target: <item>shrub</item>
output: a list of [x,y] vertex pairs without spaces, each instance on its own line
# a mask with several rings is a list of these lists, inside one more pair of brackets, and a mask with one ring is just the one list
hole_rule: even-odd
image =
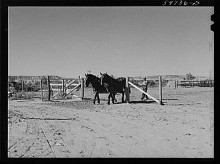
[[190,73],[189,73],[187,74],[186,75],[186,80],[193,80],[197,77],[194,76]]
[[22,99],[24,96],[22,92],[17,92],[14,96],[15,99]]

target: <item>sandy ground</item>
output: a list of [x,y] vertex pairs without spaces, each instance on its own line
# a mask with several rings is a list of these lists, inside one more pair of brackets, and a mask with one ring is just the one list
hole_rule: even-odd
[[[214,127],[213,123],[214,111],[214,93],[213,88],[181,88],[175,89],[165,88],[163,93],[164,105],[162,106],[151,101],[144,102],[140,102],[141,93],[132,88],[131,99],[134,103],[120,103],[107,105],[107,94],[101,94],[101,105],[93,105],[92,100],[88,99],[81,101],[68,100],[64,101],[48,102],[42,102],[38,99],[28,100],[8,100],[8,127],[9,131],[8,138],[8,156],[14,158],[20,157],[27,158],[35,157],[40,158],[50,158],[59,157],[64,158],[87,157],[160,157],[195,158],[212,158],[214,154]],[[85,96],[92,98],[93,94],[91,90],[87,89]],[[156,96],[158,91],[152,88],[148,92]],[[117,95],[118,102],[121,102],[121,95]]]

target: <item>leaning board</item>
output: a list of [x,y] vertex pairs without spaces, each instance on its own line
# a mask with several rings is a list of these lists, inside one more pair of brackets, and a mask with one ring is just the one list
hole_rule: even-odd
[[155,101],[160,104],[160,101],[152,96],[148,93],[144,91],[132,83],[128,81],[128,83],[134,87],[141,92],[145,94],[149,97]]

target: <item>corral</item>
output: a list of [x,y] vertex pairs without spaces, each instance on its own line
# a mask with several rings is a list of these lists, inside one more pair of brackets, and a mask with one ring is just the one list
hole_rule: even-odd
[[[155,101],[150,100],[146,101],[140,101],[141,93],[131,86],[130,103],[118,103],[111,105],[107,105],[107,94],[100,94],[101,104],[96,106],[91,101],[94,97],[92,88],[85,88],[85,97],[83,101],[77,98],[63,100],[43,101],[40,100],[40,93],[38,92],[38,98],[26,100],[8,100],[9,106],[8,110],[9,114],[9,138],[8,153],[9,157],[68,157],[72,158],[77,157],[213,157],[214,145],[213,122],[214,112],[214,92],[213,88],[207,87],[197,87],[189,88],[179,87],[177,88],[163,87],[163,106],[158,105]],[[149,93],[156,98],[158,98],[159,87],[149,87]],[[120,100],[120,94],[115,97]],[[81,91],[77,91],[80,96]]]

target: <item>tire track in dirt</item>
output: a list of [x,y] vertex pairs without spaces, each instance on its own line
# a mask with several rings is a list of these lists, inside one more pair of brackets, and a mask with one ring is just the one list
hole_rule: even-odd
[[[45,137],[42,135],[42,131],[40,130],[36,121],[35,120],[23,119],[22,120],[26,122],[27,126],[22,138],[21,138],[18,140],[13,144],[9,146],[8,151],[8,156],[11,157],[15,157],[19,158],[26,157],[38,157],[47,151],[46,156],[50,157],[50,150],[48,151],[49,146],[44,146],[46,145],[45,141]],[[16,123],[16,122],[13,123],[15,127]],[[9,130],[9,134],[10,136],[10,132]],[[20,119],[22,118],[17,118]],[[21,115],[20,117],[22,117]]]
[[53,157],[60,158],[58,157],[66,158],[71,157],[70,152],[68,148],[68,147],[63,139],[63,136],[62,136],[65,132],[62,127],[63,126],[59,127],[55,126],[58,124],[51,124],[47,122],[49,121],[39,121],[38,125],[42,130],[49,145],[53,152],[55,156]]
[[26,131],[24,135],[26,136],[24,137],[15,144],[9,149],[9,157],[11,153],[15,157],[23,157],[30,149],[34,144],[39,134],[38,130],[37,129],[36,124],[32,121],[27,121],[27,127]]

